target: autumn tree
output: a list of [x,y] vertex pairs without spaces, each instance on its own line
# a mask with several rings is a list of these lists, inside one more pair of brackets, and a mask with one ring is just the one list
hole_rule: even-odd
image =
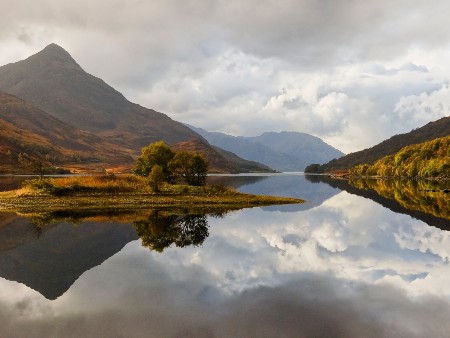
[[201,186],[206,184],[206,181],[208,169],[208,163],[204,156],[199,153],[195,153],[184,151],[180,151],[175,154],[174,158],[170,161],[169,166],[170,171],[171,171],[176,179],[183,181],[190,185],[197,186]]
[[159,187],[160,183],[164,181],[164,176],[163,169],[160,165],[156,164],[152,168],[148,178],[151,189],[155,192],[159,192],[160,191]]
[[168,166],[175,154],[166,143],[162,141],[158,141],[153,143],[148,146],[142,148],[141,152],[141,156],[138,157],[136,164],[133,171],[136,175],[145,176],[149,176],[152,170],[153,166],[158,165],[161,167],[163,175],[163,180],[168,182],[172,182],[172,175],[170,171]]

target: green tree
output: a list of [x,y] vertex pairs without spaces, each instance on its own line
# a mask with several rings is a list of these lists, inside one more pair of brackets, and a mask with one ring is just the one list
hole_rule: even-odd
[[172,176],[168,166],[169,162],[171,161],[175,154],[166,143],[162,141],[158,141],[153,143],[148,146],[142,148],[140,157],[138,157],[135,167],[133,170],[134,173],[141,176],[149,176],[153,166],[158,165],[161,167],[163,173],[164,181],[172,182]]
[[163,180],[164,182],[164,175],[162,167],[157,164],[152,167],[152,168],[148,178],[151,189],[155,192],[160,192],[159,185]]
[[183,181],[190,185],[197,186],[201,186],[206,184],[206,181],[208,169],[208,162],[202,154],[189,152],[185,151],[181,151],[176,153],[174,157],[169,164],[169,169],[173,174],[176,179]]

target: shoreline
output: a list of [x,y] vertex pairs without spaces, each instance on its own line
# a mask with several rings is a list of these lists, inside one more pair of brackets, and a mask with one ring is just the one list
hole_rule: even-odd
[[155,208],[174,208],[220,210],[227,209],[232,210],[264,206],[286,204],[295,204],[304,203],[304,200],[296,198],[236,193],[232,195],[215,195],[215,196],[188,194],[182,195],[173,195],[135,194],[131,193],[117,194],[97,194],[66,196],[61,197],[49,195],[26,195],[20,196],[16,194],[17,190],[0,193],[0,212],[33,213],[76,209],[79,210],[96,210],[101,211],[121,209],[124,210],[137,210]]

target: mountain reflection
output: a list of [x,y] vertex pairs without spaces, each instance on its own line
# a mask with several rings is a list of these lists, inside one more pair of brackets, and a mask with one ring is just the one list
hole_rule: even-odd
[[371,179],[349,179],[351,180],[334,179],[327,176],[315,175],[307,175],[306,179],[313,183],[325,182],[331,186],[344,190],[350,193],[371,199],[389,209],[398,213],[407,214],[428,224],[446,230],[450,230],[450,195],[443,190],[448,189],[449,182],[444,182],[423,180]]
[[144,210],[131,212],[126,210],[119,210],[99,213],[94,210],[65,210],[56,212],[30,215],[29,219],[10,213],[0,215],[0,277],[20,282],[37,291],[49,299],[55,299],[64,294],[83,273],[99,265],[120,251],[128,243],[140,238],[143,246],[160,253],[173,244],[178,247],[200,246],[209,235],[208,216],[221,217],[226,212],[211,214],[193,213],[188,210]]

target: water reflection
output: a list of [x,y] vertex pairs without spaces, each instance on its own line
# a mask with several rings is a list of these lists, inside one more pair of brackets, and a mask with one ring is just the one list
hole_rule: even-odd
[[[218,217],[206,216],[206,230],[203,215],[192,222],[188,218],[199,214],[183,210],[177,214],[166,210],[150,211],[137,217],[130,215],[103,216],[103,223],[95,223],[102,217],[87,214],[76,226],[67,224],[68,219],[45,226],[38,240],[27,230],[23,230],[31,239],[22,242],[15,239],[4,246],[8,251],[24,247],[23,243],[41,241],[50,235],[54,238],[46,243],[47,261],[32,260],[31,252],[38,254],[45,248],[29,248],[28,261],[15,269],[30,269],[31,265],[54,264],[58,255],[66,250],[75,256],[73,261],[65,261],[66,266],[46,276],[46,280],[71,277],[70,265],[76,265],[83,251],[87,258],[91,246],[97,246],[99,251],[109,246],[100,240],[113,230],[97,231],[98,227],[116,226],[126,219],[130,224],[121,224],[138,239],[136,229],[142,228],[144,236],[150,237],[150,243],[162,243],[163,253],[142,246],[140,240],[129,240],[120,251],[99,265],[84,272],[62,296],[51,302],[21,284],[0,279],[0,336],[35,337],[237,337],[446,337],[450,331],[450,233],[403,214],[394,212],[369,199],[334,188],[323,182],[313,183],[303,180],[307,191],[334,191],[331,197],[306,210],[286,212],[256,208],[237,211]],[[25,256],[15,253],[7,263],[0,262],[0,266],[18,264]],[[74,232],[69,237],[79,237],[78,242],[62,235],[70,227]],[[293,176],[289,190],[294,191],[299,179]],[[272,190],[265,190],[253,183],[252,187],[268,195]],[[101,234],[97,237],[88,235],[91,228]],[[198,236],[189,232],[196,228],[200,229]],[[116,234],[109,237],[116,239],[124,235]],[[37,267],[31,274],[40,274]],[[59,259],[67,259],[63,253]],[[195,244],[183,246],[187,242]]]
[[[179,212],[167,210],[116,211],[102,212],[91,210],[80,211],[72,210],[32,215],[28,219],[11,213],[0,214],[0,277],[20,282],[36,290],[49,299],[56,299],[66,292],[75,281],[86,271],[100,264],[118,252],[129,242],[140,238],[142,245],[152,250],[160,252],[172,245],[179,247],[198,246],[209,236],[207,214],[192,214],[187,211],[183,214]],[[213,217],[223,217],[223,213],[215,213]]]
[[361,196],[371,199],[389,209],[398,213],[407,214],[428,224],[446,230],[450,230],[450,195],[444,191],[449,188],[450,181],[406,180],[382,179],[353,179],[349,180],[335,179],[319,175],[307,175],[306,179],[313,183],[323,182],[340,189]]
[[229,185],[236,188],[241,192],[264,195],[286,196],[304,199],[307,203],[292,205],[272,206],[264,207],[264,210],[271,211],[294,212],[307,210],[318,206],[327,200],[339,193],[339,189],[330,186],[326,184],[311,184],[303,174],[299,173],[289,173],[285,174],[267,174],[259,176],[255,175],[246,176],[242,175],[234,176],[212,176],[208,177],[208,182],[211,183]]
[[156,251],[161,252],[165,249],[174,244],[178,247],[184,247],[192,245],[197,246],[201,245],[209,235],[207,218],[205,214],[187,214],[183,215],[175,214],[167,211],[153,210],[150,214],[147,219],[133,222],[135,228],[138,235],[142,241],[142,245]]

